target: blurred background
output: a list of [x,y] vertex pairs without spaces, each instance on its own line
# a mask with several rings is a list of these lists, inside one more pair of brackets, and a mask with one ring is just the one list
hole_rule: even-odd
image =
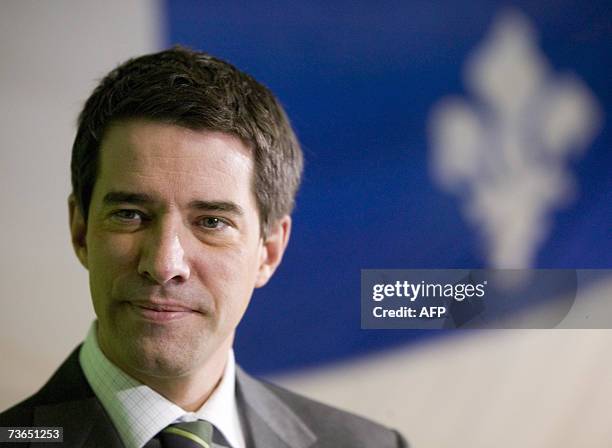
[[[609,410],[612,405],[612,331],[605,329],[506,330],[469,332],[364,330],[360,328],[360,270],[403,268],[612,268],[612,132],[609,121],[612,114],[612,12],[608,1],[445,1],[225,2],[205,1],[5,1],[0,2],[0,179],[2,268],[0,278],[0,410],[34,393],[83,337],[93,318],[85,272],[73,256],[68,235],[66,199],[70,191],[69,161],[77,114],[98,80],[124,59],[179,43],[212,53],[248,72],[276,92],[291,118],[305,151],[306,171],[295,214],[292,240],[284,261],[270,285],[256,292],[236,340],[237,358],[245,369],[325,402],[359,413],[401,430],[415,447],[608,447],[612,441]],[[599,275],[583,292],[595,302],[612,301],[612,278]]]

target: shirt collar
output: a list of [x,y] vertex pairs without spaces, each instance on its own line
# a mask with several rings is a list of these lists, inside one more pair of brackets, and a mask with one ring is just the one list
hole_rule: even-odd
[[191,421],[202,419],[209,421],[221,432],[232,448],[245,448],[244,434],[241,426],[235,391],[235,360],[233,350],[229,351],[226,366],[221,380],[209,398],[197,412],[187,412],[150,388],[131,377],[117,367],[104,355],[99,346],[97,338],[97,322],[93,321],[80,352],[79,361],[87,380],[111,419],[127,448],[141,448],[160,431],[168,425],[178,421]]

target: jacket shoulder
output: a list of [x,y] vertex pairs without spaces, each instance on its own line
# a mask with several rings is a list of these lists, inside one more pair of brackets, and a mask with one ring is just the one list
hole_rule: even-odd
[[389,447],[407,448],[408,444],[401,434],[394,430],[368,419],[306,397],[274,384],[262,381],[262,385],[275,395],[293,411],[316,435],[322,446],[333,446],[370,447],[385,448]]
[[0,427],[9,427],[32,426],[36,397],[33,396],[0,413]]
[[10,408],[0,413],[0,426],[32,426],[34,419],[34,412],[37,407],[56,404],[93,396],[93,392],[86,381],[80,367],[78,359],[78,354],[81,347],[77,347],[68,358],[56,371],[45,385],[37,392],[28,398],[16,404]]

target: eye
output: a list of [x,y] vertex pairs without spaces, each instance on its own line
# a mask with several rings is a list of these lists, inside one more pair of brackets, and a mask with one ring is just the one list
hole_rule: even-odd
[[222,219],[217,217],[203,217],[197,222],[200,226],[206,229],[221,229],[227,227],[229,224]]
[[116,221],[129,223],[137,221],[143,220],[143,216],[141,212],[137,210],[131,209],[124,209],[113,212],[111,216]]

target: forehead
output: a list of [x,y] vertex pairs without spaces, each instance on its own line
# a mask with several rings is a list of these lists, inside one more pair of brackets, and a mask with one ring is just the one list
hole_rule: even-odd
[[252,151],[238,138],[222,132],[203,130],[193,130],[171,124],[140,120],[132,120],[113,124],[105,134],[100,150],[99,168],[94,195],[96,191],[114,189],[158,195],[167,199],[169,195],[176,199],[225,199],[231,195],[235,199],[241,196],[251,196],[253,171]]

